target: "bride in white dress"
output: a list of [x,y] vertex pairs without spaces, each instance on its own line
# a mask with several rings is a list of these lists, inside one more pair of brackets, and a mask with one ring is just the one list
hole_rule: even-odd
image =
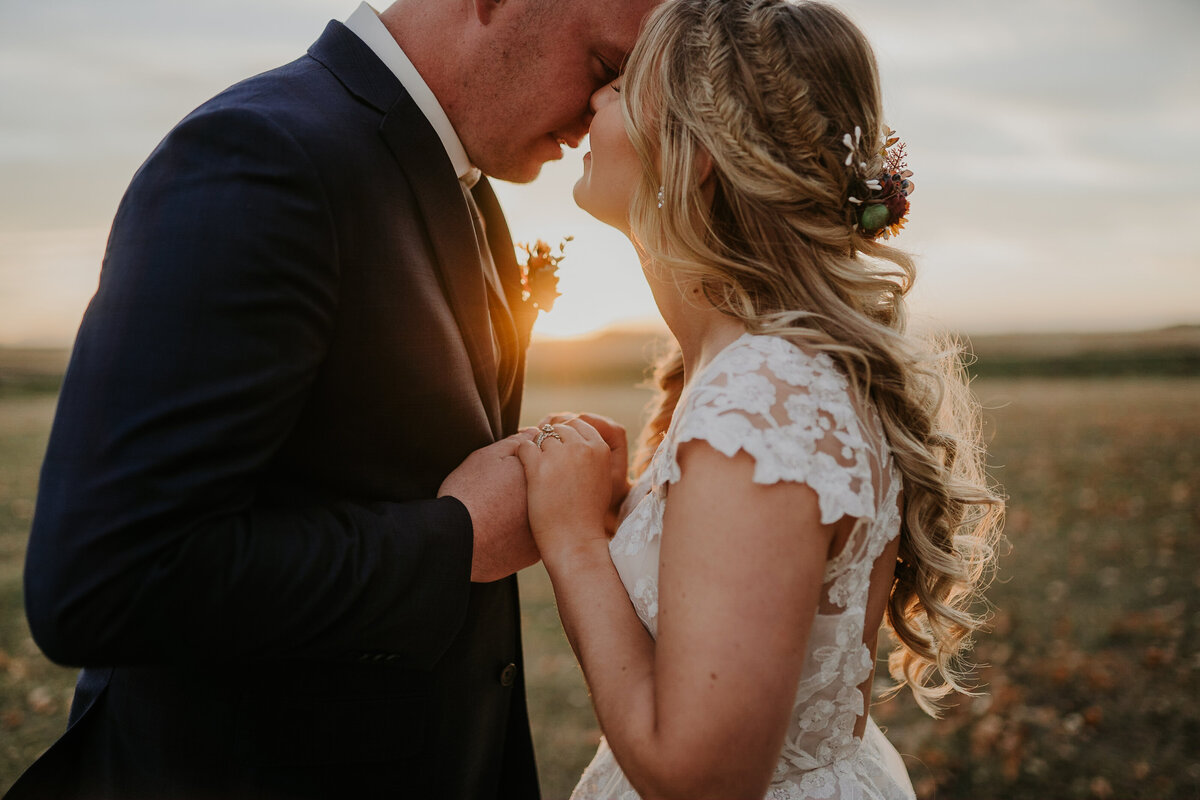
[[[559,419],[518,449],[528,480],[530,524],[554,588],[565,631],[582,665],[605,739],[574,793],[576,798],[912,798],[903,761],[868,715],[878,630],[886,623],[900,643],[890,657],[892,672],[932,712],[939,697],[965,687],[950,665],[980,623],[969,611],[989,567],[1001,504],[984,481],[978,440],[955,352],[937,358],[904,334],[903,299],[913,277],[910,259],[877,239],[901,225],[911,187],[899,145],[886,139],[873,56],[862,34],[838,12],[824,5],[776,0],[669,0],[652,15],[622,79],[593,97],[592,150],[575,197],[587,211],[629,234],[680,353],[660,370],[662,403],[646,434],[649,456],[632,488],[611,427],[590,416]],[[611,539],[604,522],[617,505],[619,525]]]

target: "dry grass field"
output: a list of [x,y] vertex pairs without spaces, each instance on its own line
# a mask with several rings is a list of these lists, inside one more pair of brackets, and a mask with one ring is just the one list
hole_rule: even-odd
[[[975,656],[985,696],[962,699],[938,721],[925,716],[906,693],[878,704],[872,712],[902,753],[921,799],[985,800],[989,798],[1200,798],[1200,407],[1200,378],[1121,377],[1082,379],[985,379],[974,384],[982,403],[994,474],[1009,497],[1007,543],[990,596],[996,607],[993,633],[980,638]],[[535,567],[522,574],[531,709],[546,798],[563,798],[590,756],[599,735],[581,677],[559,628],[545,572]],[[560,387],[552,407],[588,406],[620,418],[634,403],[578,385],[575,406]],[[539,408],[540,394],[534,386],[529,405]]]
[[32,516],[38,472],[56,400],[52,393],[0,397],[0,791],[6,790],[22,769],[40,753],[64,728],[75,672],[48,663],[30,639],[23,613],[21,580],[25,543]]
[[[1151,361],[1142,352],[1115,355],[1105,378],[1103,351],[1093,348],[1087,368],[1057,371],[1019,368],[1020,358],[989,378],[984,362],[975,389],[983,404],[995,476],[1009,496],[1008,544],[991,597],[996,607],[995,632],[980,638],[976,654],[985,695],[959,702],[939,721],[929,719],[903,694],[872,711],[904,756],[921,798],[1200,798],[1200,413],[1200,373],[1193,367],[1128,369]],[[53,409],[54,366],[24,368],[22,383],[13,381],[0,352],[0,794],[63,727],[74,672],[46,663],[29,638],[21,608],[21,567],[40,461]],[[578,668],[562,635],[544,571],[536,567],[521,574],[530,709],[546,799],[565,798],[600,736]],[[632,339],[604,344],[609,355],[590,357],[586,346],[540,346],[533,351],[525,410],[527,424],[551,411],[587,409],[610,415],[635,430],[649,392],[633,388],[645,344]],[[1034,350],[1045,355],[1055,349],[1043,340]],[[589,376],[586,364],[605,366]]]

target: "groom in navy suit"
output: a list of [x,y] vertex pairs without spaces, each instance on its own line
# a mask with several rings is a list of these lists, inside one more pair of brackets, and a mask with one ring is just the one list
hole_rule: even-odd
[[305,57],[229,89],[182,120],[139,169],[115,216],[98,289],[79,330],[45,460],[26,566],[27,613],[36,641],[55,662],[82,666],[67,732],[14,786],[9,798],[531,798],[539,794],[524,699],[515,572],[538,559],[525,519],[523,474],[514,452],[525,352],[535,312],[524,304],[508,229],[486,176],[525,182],[588,130],[590,95],[615,76],[653,0],[400,0],[380,15],[364,4],[344,25],[333,21]]

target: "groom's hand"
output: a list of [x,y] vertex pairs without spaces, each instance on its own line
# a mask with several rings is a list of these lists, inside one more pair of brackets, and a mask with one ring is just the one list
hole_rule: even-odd
[[519,442],[528,435],[519,434],[494,443],[471,454],[444,481],[438,491],[438,497],[451,496],[463,503],[471,517],[474,535],[472,559],[471,581],[483,583],[501,579],[537,562],[540,557],[528,524],[524,470],[516,454]]

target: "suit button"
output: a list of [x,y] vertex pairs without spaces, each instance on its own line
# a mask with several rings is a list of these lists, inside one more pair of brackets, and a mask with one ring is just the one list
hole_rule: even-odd
[[510,687],[514,685],[517,673],[517,669],[514,663],[508,663],[503,669],[500,674],[500,682],[503,687]]

